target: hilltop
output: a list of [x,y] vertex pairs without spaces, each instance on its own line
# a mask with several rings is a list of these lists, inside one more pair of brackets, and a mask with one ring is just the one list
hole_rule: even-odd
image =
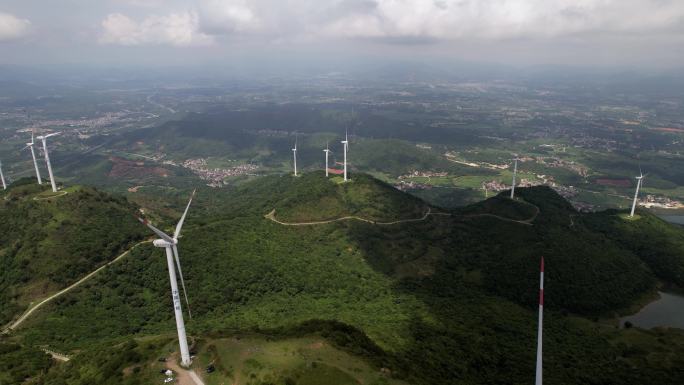
[[279,219],[290,222],[307,221],[322,221],[351,216],[358,217],[374,221],[388,221],[421,217],[427,209],[428,205],[414,197],[399,191],[387,184],[364,174],[357,174],[345,184],[341,177],[326,178],[323,171],[303,174],[297,177],[287,175],[277,182],[278,186],[272,193],[276,193],[277,200],[273,203],[273,207]]
[[53,194],[47,185],[40,186],[27,179],[14,184],[0,196],[0,265],[2,269],[0,276],[0,325],[4,325],[25,310],[30,302],[67,286],[114,257],[142,238],[142,230],[131,214],[137,209],[121,197],[113,196],[89,187],[72,187]]
[[[301,338],[322,338],[325,343],[364,360],[375,372],[387,367],[391,379],[416,384],[462,383],[467,384],[531,382],[533,377],[539,256],[547,257],[547,310],[545,359],[547,384],[590,383],[644,384],[644,380],[670,384],[677,379],[675,368],[684,338],[679,332],[621,331],[609,324],[593,322],[600,317],[609,317],[655,290],[658,281],[677,285],[677,280],[652,261],[668,260],[673,267],[681,268],[682,244],[659,239],[664,245],[650,247],[646,238],[636,244],[622,241],[638,232],[666,231],[681,238],[683,232],[642,211],[638,220],[625,220],[620,212],[581,214],[548,187],[518,188],[516,200],[507,199],[503,193],[479,204],[450,211],[428,205],[369,176],[354,174],[350,183],[341,185],[316,173],[299,176],[276,176],[260,178],[198,200],[198,207],[190,212],[179,248],[193,316],[186,324],[203,363],[229,353],[236,344],[225,338],[249,336],[265,349],[283,339],[294,339],[289,346],[303,346]],[[132,338],[172,335],[174,330],[166,269],[162,251],[146,244],[60,300],[45,307],[17,331],[17,338],[28,346],[48,345],[63,352],[83,351],[67,367],[50,373],[56,377],[86,380],[83,374],[97,367],[97,356],[87,353],[108,346],[121,346]],[[275,208],[278,219],[310,221],[353,215],[385,220],[421,217],[426,207],[443,215],[427,215],[423,220],[384,225],[354,219],[308,226],[285,226],[263,217]],[[309,372],[273,367],[265,356],[250,364],[255,383],[286,383],[286,378],[307,378]],[[355,377],[334,358],[320,358],[319,364],[329,373]],[[158,346],[134,360],[117,360],[118,370],[154,359]],[[241,369],[236,366],[219,370],[222,379],[234,380]],[[643,348],[665,340],[657,354]],[[331,351],[327,357],[342,357]]]

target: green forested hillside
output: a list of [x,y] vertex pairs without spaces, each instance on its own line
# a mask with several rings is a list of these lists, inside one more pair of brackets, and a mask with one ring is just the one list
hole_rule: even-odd
[[75,187],[53,194],[47,185],[40,186],[28,183],[18,182],[1,196],[5,199],[0,200],[0,285],[0,326],[23,311],[30,301],[41,298],[74,282],[99,266],[112,259],[145,234],[132,216],[136,209],[123,198],[115,197],[88,187]]
[[582,218],[582,222],[592,231],[601,234],[626,248],[634,250],[649,267],[660,277],[667,282],[675,284],[678,288],[684,288],[684,232],[681,227],[672,225],[652,215],[641,213],[636,220],[626,220],[626,214],[621,214],[615,211],[609,211],[605,213],[588,215]]
[[[353,182],[340,187],[317,173],[295,178],[289,176],[261,178],[228,191],[213,192],[209,197],[200,197],[187,220],[179,248],[193,316],[186,324],[191,337],[228,336],[248,332],[282,336],[319,332],[336,346],[360,355],[377,368],[390,368],[393,377],[415,384],[516,384],[533,382],[536,332],[539,257],[546,257],[545,383],[550,384],[615,384],[674,383],[680,379],[684,334],[674,331],[618,330],[614,325],[592,321],[595,317],[610,316],[654,289],[658,280],[677,285],[676,276],[667,272],[682,266],[675,256],[684,254],[681,242],[658,238],[663,245],[650,247],[647,240],[624,242],[631,232],[666,231],[681,238],[682,229],[668,225],[646,213],[631,222],[615,212],[580,214],[552,190],[542,187],[517,190],[516,202],[500,196],[478,205],[449,212],[437,208],[425,220],[387,225],[351,220],[311,226],[284,226],[263,217],[275,207],[278,218],[317,219],[358,213],[383,218],[416,218],[427,205],[366,176],[353,175]],[[19,330],[16,337],[28,346],[47,345],[67,351],[87,350],[96,344],[119,344],[136,337],[173,333],[174,325],[163,251],[146,244],[77,289],[42,309]],[[656,261],[667,261],[674,267],[664,272]],[[47,376],[69,376],[62,368]],[[644,348],[659,343],[657,350]],[[308,211],[314,218],[302,217]]]

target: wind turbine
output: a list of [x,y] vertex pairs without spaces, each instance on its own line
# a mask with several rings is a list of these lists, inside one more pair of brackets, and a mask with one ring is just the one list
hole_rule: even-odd
[[52,133],[47,135],[39,136],[36,138],[42,141],[44,153],[45,158],[48,171],[53,192],[57,192],[57,189],[52,170],[48,152],[47,145],[47,138],[60,134],[60,132],[55,132],[57,133]]
[[347,175],[347,161],[348,141],[348,134],[346,129],[345,132],[345,140],[340,142],[343,144],[344,156],[344,179],[345,183],[348,180]]
[[330,152],[328,142],[326,142],[326,149],[322,150],[325,152],[325,172],[327,178],[329,175],[329,154]]
[[2,182],[3,190],[6,190],[7,188],[6,183],[3,172],[2,171],[2,164],[0,161],[0,178]]
[[173,303],[180,348],[181,358],[181,365],[188,367],[191,363],[180,299],[178,293],[178,287],[174,264],[174,258],[179,273],[188,310],[189,316],[192,318],[189,308],[189,303],[188,301],[177,248],[178,240],[183,224],[196,191],[193,191],[185,210],[182,216],[176,226],[173,237],[171,237],[149,223],[146,219],[138,218],[138,220],[149,228],[162,239],[157,239],[153,241],[154,247],[165,248],[171,286]]
[[630,217],[633,217],[635,212],[635,208],[636,208],[639,191],[643,181],[644,176],[640,167],[640,176],[636,177],[637,181],[637,184],[633,202],[631,210]]
[[292,149],[293,153],[294,161],[294,176],[297,176],[297,139],[296,139],[294,148]]
[[517,168],[518,160],[517,155],[516,158],[514,160],[514,170],[512,180],[511,194],[510,197],[512,200],[514,197],[515,188],[516,184]]
[[34,133],[32,130],[32,137],[31,142],[26,144],[26,148],[25,146],[24,149],[29,148],[31,152],[35,169],[37,178],[38,184],[42,185],[42,182],[41,177],[36,158],[34,148],[35,142],[34,137]]
[[544,288],[544,257],[541,258],[540,279],[539,304],[538,327],[537,349],[536,372],[536,376],[535,385],[542,385],[542,341],[543,319]]

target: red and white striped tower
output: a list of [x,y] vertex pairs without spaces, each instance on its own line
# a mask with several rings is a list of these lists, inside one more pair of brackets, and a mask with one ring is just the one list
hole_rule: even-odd
[[544,293],[544,257],[541,258],[540,279],[539,304],[538,327],[538,339],[537,350],[536,373],[536,378],[535,385],[542,385],[542,335],[543,315]]

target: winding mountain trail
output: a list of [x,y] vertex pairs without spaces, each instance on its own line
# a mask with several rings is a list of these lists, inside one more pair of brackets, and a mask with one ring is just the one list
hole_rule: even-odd
[[534,221],[540,213],[540,210],[538,206],[525,202],[530,205],[531,205],[535,208],[535,212],[532,217],[522,220],[518,220],[504,217],[493,214],[485,213],[480,214],[460,215],[455,215],[454,217],[470,218],[477,217],[492,217],[504,221],[525,225],[532,226]]
[[458,218],[492,217],[500,220],[531,226],[541,210],[535,205],[533,205],[536,210],[534,214],[531,218],[523,220],[517,220],[503,217],[493,214],[488,213],[464,215],[457,215],[449,213],[437,212],[432,212],[430,206],[421,218],[406,219],[387,222],[377,221],[359,217],[357,216],[347,216],[323,221],[301,222],[284,222],[275,218],[276,209],[274,209],[263,217],[278,224],[286,226],[303,226],[320,225],[349,220],[356,220],[376,225],[393,225],[405,223],[425,221],[430,216],[446,216]]
[[50,196],[44,197],[34,197],[33,200],[37,201],[44,200],[48,200],[54,198],[63,196],[68,194],[68,192],[66,191],[60,191],[58,194]]
[[300,226],[319,225],[348,220],[356,220],[377,225],[392,225],[404,223],[424,221],[431,215],[444,215],[449,216],[452,214],[446,213],[432,213],[429,207],[425,214],[419,218],[399,220],[387,222],[376,221],[363,218],[356,216],[348,216],[324,221],[302,222],[282,222],[275,218],[275,209],[274,209],[263,217],[276,223],[287,226]]
[[105,268],[115,263],[127,255],[135,248],[142,244],[151,242],[151,240],[145,240],[136,244],[112,260],[98,268],[71,285],[44,299],[32,306],[19,318],[3,330],[1,334],[7,334],[18,327],[34,312],[45,304],[66,293],[80,285]]
[[55,360],[63,362],[67,362],[70,361],[71,357],[67,355],[55,352],[45,348],[41,350],[48,354]]

